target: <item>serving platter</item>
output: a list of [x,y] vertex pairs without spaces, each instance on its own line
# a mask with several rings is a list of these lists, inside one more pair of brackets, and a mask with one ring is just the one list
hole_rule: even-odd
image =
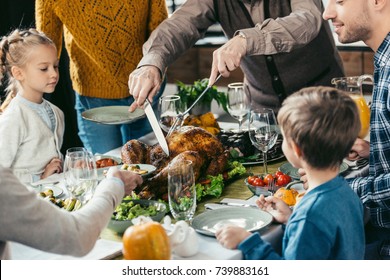
[[[257,159],[252,160],[248,160],[241,162],[244,166],[250,165],[254,165],[261,164],[265,161],[263,161],[263,157],[260,153],[259,156]],[[283,154],[276,155],[273,157],[267,157],[267,163],[276,161],[285,158],[284,154],[282,153]]]
[[253,232],[258,231],[269,225],[272,221],[272,215],[262,210],[257,208],[245,207],[227,207],[223,208],[217,209],[211,211],[207,211],[195,216],[190,225],[198,232],[205,235],[211,236],[215,236],[215,232],[220,228],[227,225],[233,225],[241,227],[249,231]]
[[[230,151],[230,159],[241,163],[244,165],[252,165],[261,164],[264,162],[263,157],[263,153],[256,149],[251,142],[248,134],[247,129],[243,129],[240,133],[233,129],[228,130],[224,129],[220,133],[218,137],[224,146],[224,148]],[[275,144],[267,153],[267,162],[271,162],[279,160],[285,157],[284,156],[281,146],[282,146],[283,139],[280,133],[277,140]]]
[[144,117],[145,115],[144,110],[137,108],[133,113],[128,112],[129,106],[103,106],[105,107],[100,107],[87,110],[82,113],[82,117],[87,120],[102,124],[113,125],[126,124],[131,123],[135,121]]
[[[282,139],[280,138],[279,137],[276,143],[273,148],[270,149],[267,154],[267,162],[272,162],[285,158],[285,157],[281,148],[282,143]],[[252,156],[248,157],[238,157],[233,159],[241,162],[244,166],[249,165],[254,165],[261,164],[264,162],[263,157],[263,153],[259,151],[256,149],[255,153]]]

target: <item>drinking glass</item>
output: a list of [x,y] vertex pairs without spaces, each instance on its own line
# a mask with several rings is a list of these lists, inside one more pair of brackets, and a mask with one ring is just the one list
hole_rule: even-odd
[[196,194],[194,174],[193,169],[192,162],[188,160],[185,160],[179,164],[175,163],[169,164],[168,169],[168,197],[170,210],[173,216],[177,220],[182,220],[189,221],[192,219],[196,209]]
[[276,118],[273,110],[268,108],[262,108],[256,109],[250,111],[249,121],[249,125],[248,129],[251,142],[255,147],[263,153],[264,174],[268,174],[267,165],[267,153],[275,144],[277,140],[278,136],[278,128]]
[[98,182],[96,163],[94,158],[92,154],[85,149],[77,147],[78,148],[71,148],[67,150],[64,162],[64,174],[66,187],[70,196],[79,199],[82,205],[86,204],[92,197]]
[[240,82],[228,84],[227,97],[227,108],[230,115],[234,118],[238,120],[239,125],[238,132],[241,132],[242,123],[249,113],[251,100],[250,101],[250,96],[249,92],[245,90],[244,84]]
[[365,99],[363,95],[362,87],[365,80],[368,79],[373,82],[373,75],[360,75],[362,76],[345,77],[341,77],[332,79],[331,82],[338,89],[348,92],[350,96],[355,102],[358,108],[361,125],[361,129],[359,133],[358,137],[364,139],[367,135],[369,131],[370,119],[370,110]]
[[[183,112],[181,104],[180,96],[176,95],[168,95],[166,96],[162,96],[159,101],[159,110],[160,120],[159,118],[160,127],[167,133],[179,114]],[[177,127],[180,127],[180,123],[179,126]]]

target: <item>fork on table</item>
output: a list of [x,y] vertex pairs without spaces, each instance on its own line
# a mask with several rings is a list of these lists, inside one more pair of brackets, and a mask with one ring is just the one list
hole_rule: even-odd
[[275,180],[271,180],[269,181],[267,187],[268,185],[268,190],[273,194],[276,192],[277,188],[275,182]]

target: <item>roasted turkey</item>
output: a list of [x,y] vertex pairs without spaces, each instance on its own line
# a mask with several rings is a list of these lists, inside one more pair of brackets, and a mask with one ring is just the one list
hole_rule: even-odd
[[192,160],[194,172],[196,182],[197,180],[208,175],[216,175],[222,173],[226,167],[228,157],[221,142],[213,135],[200,127],[187,126],[183,126],[166,138],[170,153],[169,157],[163,152],[159,144],[150,146],[138,140],[130,140],[122,147],[121,156],[123,163],[130,164],[152,164],[157,168],[153,175],[144,181],[141,187],[134,190],[143,198],[163,198],[167,191],[168,163],[180,165],[182,160]]

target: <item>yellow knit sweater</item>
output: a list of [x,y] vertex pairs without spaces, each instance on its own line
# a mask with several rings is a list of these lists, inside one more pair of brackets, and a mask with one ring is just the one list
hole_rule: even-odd
[[85,96],[112,99],[124,98],[129,96],[127,83],[129,74],[135,69],[142,56],[142,46],[152,32],[167,16],[166,0],[160,0],[42,0],[36,0],[36,27],[50,37],[55,42],[60,55],[63,35],[64,34],[65,44],[70,60],[70,73],[74,90]]

